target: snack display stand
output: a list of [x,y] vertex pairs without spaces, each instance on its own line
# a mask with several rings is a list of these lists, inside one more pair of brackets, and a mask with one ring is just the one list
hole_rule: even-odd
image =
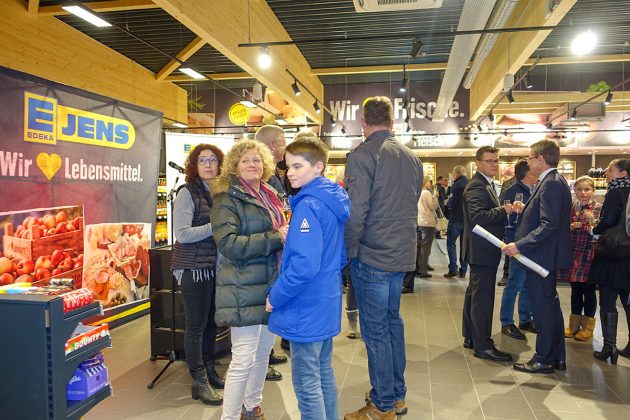
[[40,419],[78,419],[98,403],[112,394],[112,386],[108,383],[86,399],[79,401],[67,401],[66,386],[73,376],[81,362],[93,356],[105,348],[111,346],[111,340],[105,327],[83,340],[79,338],[68,342],[77,325],[83,320],[102,313],[103,309],[100,302],[95,302],[64,313],[64,301],[61,296],[0,294],[0,330],[3,336],[3,343],[0,347],[0,393],[3,397],[0,417],[7,418]]

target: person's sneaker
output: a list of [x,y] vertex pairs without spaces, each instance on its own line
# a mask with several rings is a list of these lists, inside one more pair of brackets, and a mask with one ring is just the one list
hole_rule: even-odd
[[274,351],[272,350],[269,357],[269,364],[272,365],[277,365],[287,363],[288,359],[286,356],[282,355],[276,355]]
[[507,280],[507,278],[506,277],[502,277],[501,280],[500,279],[498,283],[497,281],[497,286],[506,286]]
[[260,406],[256,406],[258,407],[254,407],[251,411],[247,411],[244,406],[242,408],[240,420],[265,420],[265,415],[264,415]]
[[392,420],[396,419],[396,414],[395,410],[392,410],[385,412],[380,411],[378,408],[370,403],[368,403],[363,407],[355,412],[344,414],[344,420]]
[[[406,405],[405,400],[396,400],[395,403],[395,411],[396,415],[402,415],[407,414],[408,410],[407,406]],[[365,398],[366,403],[371,404],[371,400],[370,391],[366,391]]]
[[283,378],[282,374],[273,368],[274,367],[269,366],[266,375],[265,380],[268,381],[279,381]]
[[443,276],[447,278],[452,278],[458,276],[458,274],[457,272],[453,272],[449,271],[450,272],[445,273]]

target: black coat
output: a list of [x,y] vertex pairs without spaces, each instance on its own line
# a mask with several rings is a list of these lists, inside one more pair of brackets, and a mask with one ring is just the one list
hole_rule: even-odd
[[474,226],[479,225],[500,239],[503,239],[507,217],[507,211],[501,207],[495,191],[483,175],[477,172],[467,184],[463,194],[464,242],[464,258],[470,264],[485,266],[498,266],[501,258],[501,250],[482,237],[472,232]]

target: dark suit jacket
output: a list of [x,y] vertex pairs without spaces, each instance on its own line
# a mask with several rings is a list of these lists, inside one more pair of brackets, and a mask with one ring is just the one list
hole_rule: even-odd
[[547,174],[536,189],[524,208],[515,238],[517,247],[521,253],[550,271],[565,268],[570,268],[572,264],[572,248],[570,236],[570,220],[572,204],[570,190],[564,177],[554,170]]
[[482,237],[472,232],[475,225],[480,225],[494,235],[501,239],[503,238],[507,219],[507,213],[500,205],[496,192],[483,175],[477,172],[467,184],[463,194],[464,238],[464,255],[467,262],[471,264],[486,266],[498,266],[501,258],[501,250]]

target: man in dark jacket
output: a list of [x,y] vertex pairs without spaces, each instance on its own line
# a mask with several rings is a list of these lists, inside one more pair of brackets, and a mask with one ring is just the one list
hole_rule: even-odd
[[529,156],[530,171],[537,175],[540,182],[524,208],[514,242],[510,243],[503,248],[503,253],[510,256],[521,253],[551,272],[544,278],[532,270],[527,270],[526,283],[537,330],[536,351],[531,360],[525,363],[514,363],[515,370],[533,373],[553,373],[555,369],[566,370],[566,355],[563,316],[556,288],[556,273],[558,269],[569,269],[572,263],[572,253],[569,223],[572,205],[570,190],[565,179],[556,169],[560,158],[560,149],[556,142],[549,140],[543,140],[532,145]]
[[496,276],[498,265],[501,259],[501,250],[482,237],[472,232],[473,228],[478,224],[499,239],[503,238],[508,216],[513,212],[510,204],[501,206],[492,180],[498,171],[498,149],[490,146],[483,146],[476,151],[477,171],[468,183],[463,193],[464,223],[464,255],[471,268],[469,285],[466,291],[463,312],[463,324],[464,348],[474,348],[474,357],[503,362],[512,360],[512,355],[497,350],[491,338]]
[[402,284],[404,273],[415,269],[416,251],[417,206],[423,182],[423,173],[421,164],[412,151],[398,141],[392,131],[393,123],[393,111],[390,99],[386,97],[371,97],[364,105],[362,120],[365,141],[348,154],[345,181],[351,201],[350,219],[346,224],[345,236],[348,255],[351,261],[352,279],[359,308],[361,331],[367,349],[370,380],[372,387],[367,405],[359,410],[345,415],[345,420],[361,420],[379,418],[392,418],[407,411],[405,404],[406,388],[404,378],[406,359],[403,321],[399,314]]
[[[503,275],[497,284],[499,286],[505,286],[507,282],[509,276],[509,272],[510,258],[506,255],[504,259],[503,271]],[[506,180],[505,180],[501,186],[501,193],[508,190],[511,186],[517,183],[518,179],[516,175]],[[511,219],[516,219],[516,216],[512,216]],[[503,200],[501,197],[501,203]]]
[[[449,278],[458,276],[464,279],[467,269],[467,263],[463,257],[463,241],[464,221],[462,199],[464,189],[468,181],[465,168],[460,165],[453,167],[453,181],[448,201],[448,206],[450,211],[450,215],[447,230],[447,249],[449,260],[448,272],[443,276]],[[456,242],[459,237],[460,241],[459,272],[458,267],[457,247]]]

